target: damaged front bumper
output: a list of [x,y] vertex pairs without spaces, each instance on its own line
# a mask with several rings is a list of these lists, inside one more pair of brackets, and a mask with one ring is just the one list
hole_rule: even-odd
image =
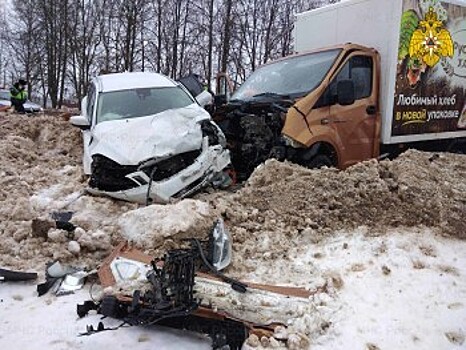
[[[141,203],[146,203],[149,197],[151,202],[166,203],[172,198],[183,198],[192,194],[212,182],[230,163],[230,153],[220,144],[210,146],[208,137],[204,137],[202,145],[202,150],[189,166],[165,178],[160,179],[160,172],[157,171],[157,164],[167,160],[153,161],[147,161],[140,165],[124,176],[126,183],[125,189],[117,190],[101,189],[99,185],[93,187],[91,177],[91,186],[87,190],[90,194],[108,196],[122,200]],[[154,171],[149,170],[148,163],[155,167]]]

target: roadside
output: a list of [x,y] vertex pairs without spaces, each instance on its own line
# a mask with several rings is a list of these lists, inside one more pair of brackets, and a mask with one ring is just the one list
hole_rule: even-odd
[[[466,202],[466,156],[409,151],[394,161],[367,161],[344,171],[330,169],[308,170],[292,164],[269,161],[257,169],[245,186],[236,192],[207,192],[174,204],[143,206],[82,194],[86,184],[80,165],[82,149],[80,133],[65,120],[44,116],[26,117],[11,115],[0,118],[0,266],[23,270],[34,270],[42,274],[46,262],[58,259],[62,262],[95,269],[120,240],[128,239],[152,256],[159,256],[188,237],[204,238],[216,217],[223,217],[233,238],[233,261],[226,273],[235,277],[255,282],[302,287],[319,292],[309,302],[309,307],[317,312],[308,315],[305,308],[294,325],[311,337],[312,348],[323,349],[367,348],[371,350],[396,348],[417,349],[447,349],[465,347],[466,310],[462,300],[466,300],[466,285],[462,277],[466,272]],[[34,286],[0,284],[2,328],[21,323],[22,311],[36,310],[38,325],[41,315],[67,313],[65,322],[73,331],[66,335],[67,343],[55,343],[54,334],[44,336],[44,343],[59,349],[68,346],[83,349],[96,344],[92,339],[103,339],[122,346],[118,339],[127,335],[134,341],[144,330],[135,328],[103,333],[87,338],[74,338],[92,319],[75,321],[76,302],[83,302],[85,290],[73,296],[36,298],[33,294]],[[47,222],[52,211],[73,211],[72,223],[79,227],[70,238],[66,231],[50,227],[41,228],[33,224],[37,218]],[[179,345],[163,335],[159,348],[174,349]],[[23,339],[29,345],[39,334],[32,332]],[[13,334],[0,337],[0,343],[11,344]],[[160,336],[150,336],[150,341],[139,346],[154,345]],[[79,250],[70,248],[70,241],[78,242]]]

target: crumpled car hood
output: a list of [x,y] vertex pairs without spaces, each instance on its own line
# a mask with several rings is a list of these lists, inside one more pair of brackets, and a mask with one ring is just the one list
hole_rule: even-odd
[[137,165],[142,161],[156,157],[164,158],[173,155],[202,148],[202,131],[199,122],[210,119],[210,115],[196,103],[184,108],[168,110],[151,116],[103,122],[96,125],[92,133],[92,141],[89,148],[91,156],[97,154],[103,155],[122,165]]

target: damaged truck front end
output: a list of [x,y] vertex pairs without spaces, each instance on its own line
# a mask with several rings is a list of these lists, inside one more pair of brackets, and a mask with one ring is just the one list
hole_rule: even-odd
[[[183,198],[212,183],[221,184],[228,182],[229,178],[223,171],[230,163],[230,157],[222,131],[210,118],[209,114],[199,106],[183,87],[160,75],[153,73],[125,73],[102,76],[95,79],[82,110],[88,113],[87,116],[72,117],[71,122],[83,129],[84,149],[84,164],[85,172],[90,175],[88,192],[97,195],[104,195],[123,200],[144,203],[166,203],[172,198]],[[82,119],[87,119],[87,126]],[[89,108],[90,103],[96,106]]]
[[378,73],[379,57],[375,50],[352,44],[345,45],[297,54],[269,63],[257,69],[228,100],[228,94],[224,94],[224,99],[217,97],[217,101],[228,101],[217,106],[214,117],[226,135],[234,167],[240,180],[247,179],[257,166],[270,158],[290,161],[309,168],[318,168],[323,166],[345,168],[359,161],[377,157],[379,140],[380,118],[377,99],[378,93]]

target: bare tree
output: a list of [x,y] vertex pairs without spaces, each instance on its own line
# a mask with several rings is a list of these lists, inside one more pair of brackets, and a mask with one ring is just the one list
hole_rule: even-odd
[[[24,76],[30,83],[30,90],[40,89],[45,100],[49,97],[53,107],[61,106],[68,91],[72,91],[76,99],[80,100],[85,94],[90,77],[99,73],[141,70],[146,67],[174,78],[191,73],[196,73],[205,76],[209,86],[217,71],[229,72],[239,83],[261,64],[293,52],[292,32],[296,13],[338,1],[334,0],[106,0],[12,0],[12,20],[10,25],[0,22],[0,69],[6,82],[6,68],[16,76]],[[5,18],[0,8],[0,20]]]

